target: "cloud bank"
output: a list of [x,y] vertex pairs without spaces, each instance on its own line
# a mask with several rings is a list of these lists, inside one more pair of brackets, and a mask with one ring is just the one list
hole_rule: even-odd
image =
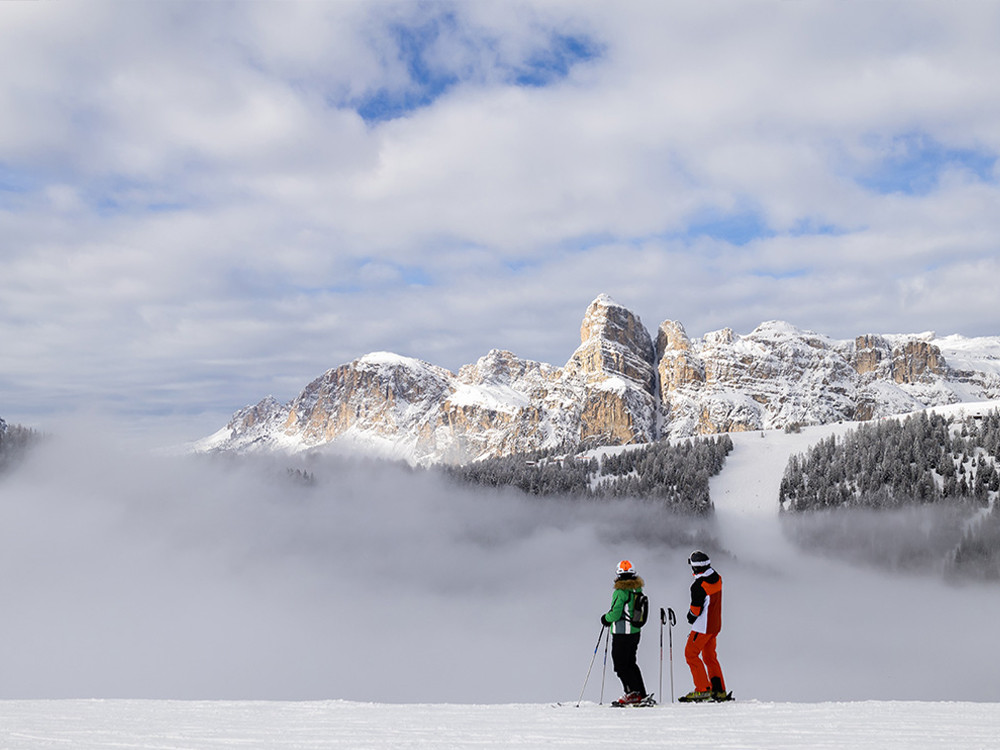
[[[730,514],[708,525],[663,514],[654,503],[563,501],[473,490],[406,468],[329,459],[294,465],[315,476],[313,485],[296,482],[283,462],[150,457],[123,451],[92,435],[50,441],[16,472],[0,479],[0,594],[4,602],[0,657],[5,669],[0,698],[114,697],[240,699],[342,699],[399,702],[539,702],[578,699],[610,599],[617,560],[630,558],[646,581],[655,619],[644,631],[639,657],[648,689],[660,691],[658,607],[672,607],[681,619],[677,629],[664,633],[663,694],[669,694],[669,641],[672,635],[677,694],[691,689],[682,654],[690,573],[684,561],[694,545],[708,550],[726,581],[726,613],[720,655],[729,684],[742,699],[807,701],[868,699],[999,700],[991,642],[975,628],[1000,617],[1000,601],[989,587],[950,588],[933,578],[898,576],[807,555],[775,535],[777,527]],[[585,697],[599,699],[603,656],[599,654]],[[617,697],[618,684],[609,664],[604,699]],[[980,659],[963,659],[955,650],[975,647]]]

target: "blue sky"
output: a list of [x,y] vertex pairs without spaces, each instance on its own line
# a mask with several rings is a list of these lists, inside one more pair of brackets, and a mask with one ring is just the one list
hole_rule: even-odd
[[884,153],[870,168],[859,175],[859,184],[878,194],[902,193],[908,195],[928,195],[940,188],[942,178],[950,172],[964,173],[971,179],[989,184],[996,184],[996,170],[997,154],[994,150],[980,146],[960,147],[950,147],[923,133],[893,135],[887,143],[875,145]]
[[123,417],[147,430],[193,439],[214,430],[236,409],[270,394],[286,401],[319,373],[374,350],[396,351],[456,370],[496,347],[560,366],[570,357],[586,305],[603,292],[634,310],[652,330],[664,319],[680,320],[694,337],[727,326],[742,334],[773,318],[845,340],[865,332],[1000,335],[995,287],[1000,267],[1000,93],[998,89],[1000,8],[988,3],[728,3],[724,10],[674,2],[330,3],[83,2],[0,4],[0,323],[0,418],[45,426],[82,408]]

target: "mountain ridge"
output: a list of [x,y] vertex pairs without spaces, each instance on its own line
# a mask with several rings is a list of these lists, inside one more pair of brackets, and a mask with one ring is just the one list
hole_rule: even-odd
[[299,451],[327,446],[348,447],[421,464],[456,463],[556,446],[579,447],[641,443],[659,439],[879,418],[947,404],[1000,398],[1000,337],[967,338],[956,335],[938,338],[934,332],[911,334],[862,334],[851,340],[838,340],[777,320],[765,321],[744,336],[727,327],[692,340],[679,321],[664,320],[653,337],[635,313],[602,293],[587,308],[580,328],[580,344],[563,367],[521,358],[497,348],[455,373],[424,361],[387,352],[374,352],[324,372],[286,404],[271,396],[237,411],[225,427],[191,446],[197,452]]

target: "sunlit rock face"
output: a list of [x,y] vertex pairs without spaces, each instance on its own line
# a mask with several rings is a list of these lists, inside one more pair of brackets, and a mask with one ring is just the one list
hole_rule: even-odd
[[567,374],[602,380],[611,377],[620,377],[638,385],[646,391],[652,393],[655,386],[654,351],[650,335],[638,317],[603,294],[588,307],[580,331],[581,344],[571,357],[565,368]]
[[1000,398],[1000,338],[967,339],[959,336],[865,334],[843,342],[779,321],[767,321],[743,336],[726,327],[692,339],[678,320],[661,322],[654,341],[638,316],[604,294],[587,306],[580,330],[580,344],[563,368],[523,359],[508,351],[494,350],[455,373],[419,360],[388,353],[373,353],[325,372],[285,405],[270,397],[237,412],[224,429],[194,445],[198,451],[290,451],[342,445],[423,464],[454,463],[545,448],[632,444],[658,439],[883,417],[935,405]]
[[438,427],[440,457],[444,460],[464,460],[563,445],[598,444],[614,445],[649,441],[656,436],[656,378],[651,338],[638,317],[603,294],[588,307],[581,328],[581,343],[563,369],[521,359],[509,352],[493,351],[473,365],[460,369],[454,393],[447,399]]
[[563,392],[561,368],[519,358],[508,351],[492,350],[474,364],[462,367],[455,379],[454,390],[445,401],[437,423],[437,459],[449,462],[460,462],[479,458],[530,451],[544,446],[555,445],[573,438],[576,421],[574,409],[560,409],[560,403],[573,403],[575,395]]
[[936,379],[947,376],[947,369],[940,349],[930,342],[920,337],[891,337],[895,340],[891,343],[888,337],[869,334],[856,338],[852,360],[852,364],[858,374],[862,376],[872,374],[877,378],[890,379],[898,384],[931,383]]
[[903,345],[896,347],[893,351],[893,375],[895,382],[900,384],[925,383],[933,383],[935,379],[946,374],[943,358],[939,349],[935,346],[925,341],[906,341]]
[[581,328],[581,343],[564,368],[564,375],[579,395],[580,417],[579,440],[585,443],[624,444],[656,440],[657,405],[654,349],[650,336],[638,317],[603,294],[588,307]]
[[393,441],[405,436],[405,446],[413,455],[424,456],[433,452],[437,415],[444,400],[453,390],[453,375],[446,370],[414,359],[386,353],[375,353],[330,371],[314,381],[292,402],[284,430],[286,435],[297,436],[310,446],[328,443],[342,436],[356,433],[360,436]]
[[669,417],[664,428],[671,436],[777,428],[795,422],[813,423],[850,418],[854,411],[851,381],[854,371],[832,340],[779,321],[768,321],[743,337],[727,328],[707,334],[699,340],[689,341],[678,324],[668,323],[661,327],[662,352],[659,365],[661,380],[660,395],[663,411]]

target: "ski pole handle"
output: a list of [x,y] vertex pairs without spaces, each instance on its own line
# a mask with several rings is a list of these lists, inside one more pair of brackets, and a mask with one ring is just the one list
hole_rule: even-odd
[[[668,608],[669,619],[671,627],[676,625],[676,616],[674,612],[671,608]],[[662,614],[662,608],[661,611]]]
[[665,610],[661,606],[660,611],[660,619],[661,625],[665,625],[666,623],[666,614]]

